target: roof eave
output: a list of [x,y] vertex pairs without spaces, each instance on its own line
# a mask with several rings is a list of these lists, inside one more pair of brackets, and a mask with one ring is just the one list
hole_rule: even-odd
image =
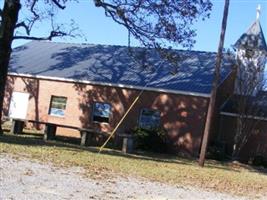
[[45,76],[39,75],[35,75],[18,73],[10,72],[12,73],[8,73],[8,75],[13,76],[23,77],[28,78],[34,78],[39,79],[56,81],[74,83],[89,84],[96,85],[114,87],[125,88],[132,89],[149,91],[160,92],[176,94],[201,97],[207,98],[210,98],[210,93],[204,93],[185,91],[179,90],[163,89],[151,87],[146,87],[129,85],[125,84],[118,84],[103,82],[89,81],[83,80],[79,80],[67,78],[55,77]]

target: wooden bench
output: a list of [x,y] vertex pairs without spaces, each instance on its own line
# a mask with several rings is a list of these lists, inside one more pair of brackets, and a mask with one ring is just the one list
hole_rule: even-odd
[[134,149],[134,137],[136,137],[132,134],[120,133],[119,132],[118,137],[122,138],[122,152],[125,153],[132,153]]
[[77,130],[80,132],[81,138],[81,143],[79,143],[83,146],[89,145],[92,139],[93,135],[98,133],[101,134],[104,132],[100,132],[93,130],[95,129],[87,129],[74,126],[58,124],[56,123],[33,120],[13,119],[12,120],[12,125],[10,131],[10,133],[15,134],[21,134],[23,133],[23,129],[26,123],[30,123],[43,124],[45,125],[44,132],[44,140],[54,140],[56,136],[56,133],[57,127],[72,129]]
[[[54,123],[41,121],[33,120],[13,119],[12,120],[12,125],[10,131],[10,133],[15,134],[21,134],[23,133],[23,129],[26,123],[34,123],[41,124],[45,125],[44,132],[44,140],[54,140],[56,137],[56,133],[57,127],[72,129],[79,131],[80,133],[81,138],[80,145],[85,146],[87,146],[91,144],[95,135],[108,135],[108,133],[94,130],[95,129],[82,128],[74,126],[58,124]],[[134,148],[134,136],[131,134],[125,134],[119,133],[117,136],[122,139],[122,152],[127,153],[132,153],[132,152]]]
[[12,124],[10,129],[10,133],[15,134],[20,134],[24,131],[23,130],[25,123],[26,120],[20,119],[12,119]]
[[81,143],[79,143],[83,146],[86,146],[90,145],[91,142],[95,133],[99,133],[95,131],[96,130],[90,129],[79,128],[79,130],[81,137]]

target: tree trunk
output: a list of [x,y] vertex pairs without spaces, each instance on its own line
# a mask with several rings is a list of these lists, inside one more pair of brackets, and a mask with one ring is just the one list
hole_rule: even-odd
[[1,135],[3,133],[2,126],[3,101],[4,101],[5,88],[8,70],[9,62],[10,61],[11,47],[13,38],[15,27],[17,23],[19,11],[21,7],[20,0],[5,0],[4,5],[2,16],[2,21],[0,25],[0,118],[1,122],[0,127],[0,133]]
[[230,0],[225,0],[225,4],[224,9],[222,24],[220,39],[217,56],[216,59],[215,69],[214,78],[212,85],[211,97],[210,98],[207,116],[206,121],[205,128],[202,141],[200,156],[199,161],[199,165],[203,167],[204,165],[206,154],[208,143],[208,141],[211,129],[212,122],[215,110],[215,104],[217,92],[217,88],[220,80],[220,69],[223,55],[223,51],[225,35],[227,24],[228,13]]
[[240,138],[242,138],[242,133],[243,129],[242,131],[243,124],[242,117],[238,116],[240,117],[237,117],[236,136],[235,134],[234,141],[232,156],[232,160],[238,160],[239,152],[239,151],[240,147],[239,149],[240,143],[239,145],[240,141]]

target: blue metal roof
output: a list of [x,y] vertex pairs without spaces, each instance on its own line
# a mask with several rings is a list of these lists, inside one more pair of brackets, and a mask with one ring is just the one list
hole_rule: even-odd
[[[136,47],[132,48],[133,53],[129,53],[128,47],[120,46],[77,44],[46,42],[32,41],[13,50],[9,69],[9,73],[26,74],[36,76],[40,76],[69,79],[80,81],[89,81],[103,84],[120,84],[135,87],[146,87],[164,90],[191,92],[209,94],[211,90],[211,86],[213,77],[216,53],[195,51],[191,51],[175,50],[180,59],[177,68],[177,73],[171,73],[173,66],[169,63],[160,59],[155,51]],[[221,76],[222,80],[228,75],[231,70],[231,55],[224,59]],[[142,57],[146,57],[146,59],[139,59]]]

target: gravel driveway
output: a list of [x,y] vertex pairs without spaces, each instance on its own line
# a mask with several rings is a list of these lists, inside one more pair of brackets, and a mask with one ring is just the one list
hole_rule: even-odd
[[89,199],[141,199],[156,199],[210,199],[214,200],[223,199],[241,199],[230,195],[214,192],[204,191],[197,188],[173,186],[168,185],[141,179],[137,179],[129,176],[128,178],[115,177],[104,179],[86,178],[83,174],[86,172],[81,168],[67,168],[61,169],[49,164],[44,164],[26,159],[22,159],[18,160],[11,156],[4,154],[0,154],[0,199],[15,199],[22,200],[26,199],[35,200],[41,200],[45,199],[49,200],[66,199],[84,200]]

